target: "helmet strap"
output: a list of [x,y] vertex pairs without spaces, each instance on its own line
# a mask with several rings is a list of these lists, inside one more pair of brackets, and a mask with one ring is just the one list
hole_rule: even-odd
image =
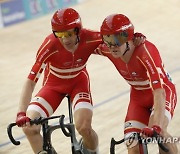
[[126,42],[126,49],[123,54],[123,57],[127,52],[128,51],[130,50],[129,44],[130,43]]
[[55,35],[55,31],[52,30],[53,33],[56,38],[58,37]]
[[77,39],[75,45],[80,42],[79,32],[79,28],[76,27],[75,30],[74,30],[77,36]]

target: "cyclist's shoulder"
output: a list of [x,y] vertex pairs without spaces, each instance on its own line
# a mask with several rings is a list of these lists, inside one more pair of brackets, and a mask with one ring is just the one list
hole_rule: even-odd
[[135,50],[136,53],[139,57],[144,56],[147,54],[152,56],[158,54],[159,52],[156,46],[151,42],[147,40],[145,42],[141,44],[137,47],[136,46]]
[[48,57],[54,53],[58,50],[58,45],[59,47],[62,46],[58,44],[60,44],[58,40],[59,39],[55,37],[53,33],[45,37],[44,41],[43,42],[39,48],[37,52],[37,59],[46,59],[46,57]]
[[55,37],[53,33],[52,33],[48,35],[47,35],[44,40],[44,43],[47,43],[48,41],[48,44],[55,45],[57,45],[55,44],[59,41],[58,38]]
[[151,42],[147,40],[145,42],[136,47],[136,49],[144,51],[143,50],[147,51],[148,50],[150,50],[157,49],[154,43]]

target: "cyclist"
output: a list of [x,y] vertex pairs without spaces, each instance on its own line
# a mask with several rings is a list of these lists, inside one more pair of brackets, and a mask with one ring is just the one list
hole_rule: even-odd
[[[122,76],[128,83],[131,87],[130,94],[130,100],[127,113],[125,120],[125,126],[124,128],[125,138],[135,133],[140,132],[145,136],[152,137],[154,131],[166,138],[171,137],[167,131],[167,127],[170,121],[173,116],[177,100],[175,85],[173,84],[169,74],[165,71],[163,63],[158,50],[154,44],[146,40],[145,43],[135,47],[132,40],[134,32],[134,27],[130,20],[125,15],[119,14],[114,14],[106,17],[103,22],[101,26],[101,34],[103,38],[104,44],[99,46],[98,52],[103,55],[108,57],[113,63],[116,67],[119,72]],[[128,147],[128,154],[139,154],[138,143],[136,139],[132,144],[128,145],[128,140],[126,143]],[[169,150],[169,154],[177,154],[177,148],[175,144],[168,143],[164,145],[166,145]],[[159,148],[160,153],[163,154],[164,152]]]
[[[71,98],[73,104],[75,124],[76,129],[82,137],[83,141],[83,146],[88,150],[90,154],[98,154],[98,137],[91,125],[93,111],[92,113],[93,106],[90,88],[89,76],[86,70],[86,63],[90,55],[95,52],[94,50],[102,43],[102,39],[100,33],[82,28],[81,18],[75,10],[71,8],[65,8],[56,11],[51,20],[52,30],[53,32],[48,36],[46,38],[40,47],[37,53],[36,60],[25,83],[20,100],[16,121],[16,122],[19,127],[23,127],[23,130],[35,154],[42,152],[42,137],[40,134],[40,126],[30,126],[29,123],[30,119],[34,119],[41,116],[44,117],[48,117],[52,115],[60,104],[63,98],[68,94]],[[44,70],[44,76],[43,85],[39,92],[31,99],[34,88],[43,70]],[[140,38],[141,34],[136,36],[141,39],[135,43],[144,41]]]

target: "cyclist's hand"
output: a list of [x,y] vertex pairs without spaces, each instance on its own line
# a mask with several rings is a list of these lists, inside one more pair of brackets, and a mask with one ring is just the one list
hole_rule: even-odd
[[105,43],[101,44],[93,51],[98,54],[102,54],[102,52],[109,52],[109,48],[105,45]]
[[134,36],[133,41],[135,46],[139,46],[141,44],[145,42],[146,38],[142,33],[135,33]]
[[17,115],[16,119],[16,123],[18,127],[22,127],[26,125],[26,123],[29,123],[30,122],[30,118],[26,116],[26,113],[24,112],[18,112]]
[[146,136],[149,137],[153,137],[155,132],[158,134],[160,134],[161,130],[161,128],[159,126],[155,125],[150,128],[148,127],[142,129],[141,134]]

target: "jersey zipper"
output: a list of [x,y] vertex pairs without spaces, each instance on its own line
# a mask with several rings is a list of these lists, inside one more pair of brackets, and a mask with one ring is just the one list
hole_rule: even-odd
[[[72,64],[71,69],[73,69],[74,65],[75,58],[73,57],[75,57],[73,52],[72,54]],[[71,71],[69,74],[69,77],[72,73]]]
[[126,64],[126,68],[129,75],[132,79],[133,80],[134,80],[131,74],[130,73],[128,66],[128,64]]

